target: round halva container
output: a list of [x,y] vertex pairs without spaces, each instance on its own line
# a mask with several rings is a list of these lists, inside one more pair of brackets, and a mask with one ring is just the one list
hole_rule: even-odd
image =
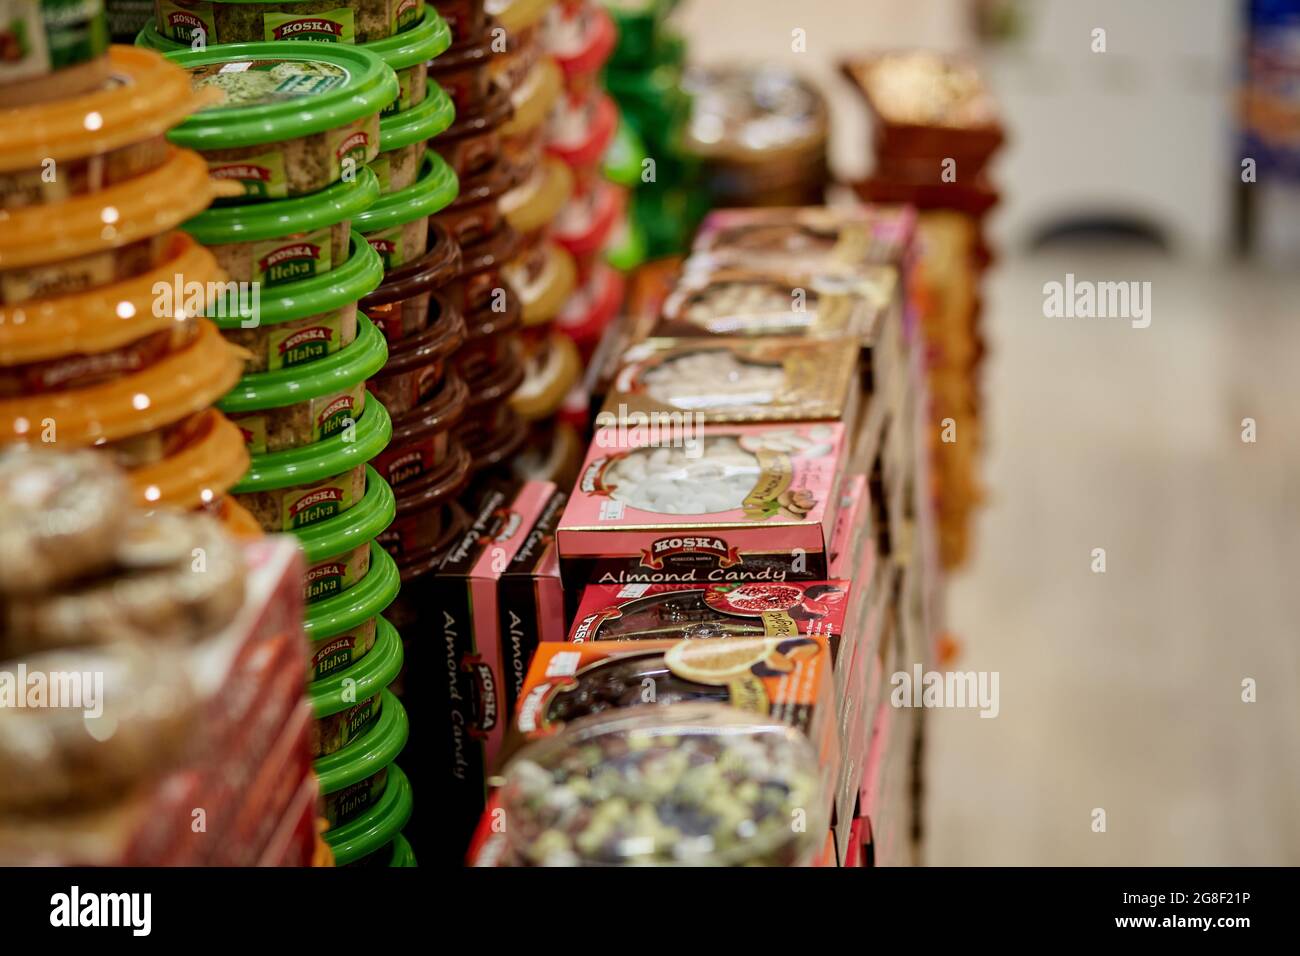
[[347,45],[252,43],[215,46],[196,51],[169,53],[167,57],[188,70],[195,89],[216,88],[225,99],[196,113],[167,134],[172,143],[198,151],[207,161],[211,176],[243,186],[242,201],[285,198],[317,192],[374,160],[379,150],[379,112],[396,98],[399,84],[393,70],[373,53]]

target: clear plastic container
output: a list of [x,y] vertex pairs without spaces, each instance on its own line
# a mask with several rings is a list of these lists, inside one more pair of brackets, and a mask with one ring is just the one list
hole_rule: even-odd
[[502,797],[511,852],[517,865],[576,866],[678,865],[715,866],[809,865],[825,836],[828,808],[823,773],[808,738],[784,724],[721,704],[676,704],[632,708],[575,720],[561,733],[523,748],[507,767]]

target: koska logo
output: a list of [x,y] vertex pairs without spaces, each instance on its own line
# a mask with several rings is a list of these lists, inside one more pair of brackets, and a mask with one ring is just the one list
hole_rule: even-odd
[[0,670],[0,709],[65,709],[82,710],[86,718],[97,719],[103,715],[103,672],[29,671],[25,663],[19,662],[14,670]]
[[1151,283],[1147,281],[1094,282],[1087,280],[1076,280],[1073,273],[1067,273],[1064,282],[1051,281],[1043,284],[1044,316],[1048,318],[1130,318],[1132,328],[1147,328],[1151,323]]
[[137,937],[151,935],[151,893],[81,893],[78,886],[73,885],[68,893],[58,893],[51,897],[50,925],[54,927],[76,928],[81,927],[129,927]]
[[924,671],[922,665],[917,662],[911,672],[903,671],[895,672],[891,677],[891,705],[897,708],[917,707],[934,708],[980,708],[980,718],[995,718],[999,712],[999,672],[952,672]]

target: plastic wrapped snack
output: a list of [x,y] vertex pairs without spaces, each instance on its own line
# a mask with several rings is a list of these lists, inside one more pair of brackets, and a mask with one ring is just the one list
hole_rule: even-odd
[[[592,865],[803,865],[811,861],[827,826],[824,789],[815,751],[804,736],[782,724],[719,704],[681,704],[660,708],[639,708],[580,719],[555,736],[528,746],[508,765],[502,795],[512,856],[522,865],[569,866]],[[791,821],[800,810],[809,818],[807,828],[791,827]]]

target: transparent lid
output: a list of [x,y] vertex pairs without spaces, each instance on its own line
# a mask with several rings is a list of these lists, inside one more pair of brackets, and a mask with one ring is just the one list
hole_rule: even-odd
[[524,747],[508,766],[502,792],[508,842],[520,864],[553,866],[798,865],[807,863],[826,835],[828,799],[814,747],[801,733],[776,721],[716,703],[685,703],[620,710],[576,720],[558,734]]

